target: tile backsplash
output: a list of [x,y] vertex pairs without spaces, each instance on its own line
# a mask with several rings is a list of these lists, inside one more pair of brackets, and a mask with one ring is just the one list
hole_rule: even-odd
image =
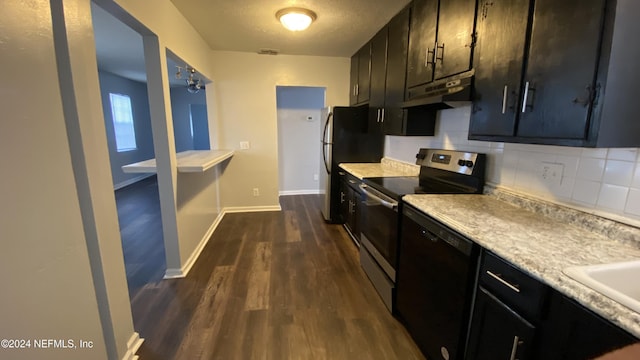
[[[405,137],[387,136],[385,143],[385,157],[413,163],[419,147],[462,150],[486,153],[488,157],[486,182],[607,217],[640,227],[640,152],[638,148],[583,148],[471,141],[467,139],[471,106],[439,111],[436,127],[436,136],[426,137]],[[561,170],[554,182],[545,171],[544,167],[550,165]]]

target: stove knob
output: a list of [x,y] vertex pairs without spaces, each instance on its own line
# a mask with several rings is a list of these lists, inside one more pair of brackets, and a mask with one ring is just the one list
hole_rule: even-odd
[[465,163],[466,166],[470,168],[472,168],[474,165],[473,161],[467,160]]
[[466,161],[463,159],[459,159],[458,161],[458,165],[460,166],[464,166],[466,165]]

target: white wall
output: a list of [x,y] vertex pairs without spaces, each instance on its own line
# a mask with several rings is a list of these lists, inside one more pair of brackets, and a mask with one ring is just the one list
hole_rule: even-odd
[[[3,171],[0,193],[0,237],[3,241],[0,262],[2,295],[0,299],[1,339],[68,339],[94,341],[94,348],[85,350],[47,349],[32,349],[10,350],[0,348],[1,358],[22,359],[107,359],[108,353],[105,338],[125,347],[111,349],[113,358],[122,358],[126,349],[126,338],[123,345],[120,330],[125,329],[127,339],[133,331],[129,307],[118,310],[110,307],[122,307],[121,298],[128,307],[128,299],[121,250],[119,259],[104,242],[115,242],[119,240],[100,102],[97,76],[88,2],[63,1],[68,33],[68,46],[58,43],[58,51],[67,51],[67,59],[57,58],[54,49],[52,16],[49,2],[25,2],[3,1],[0,5],[0,51],[3,55],[0,61],[0,106],[3,110],[3,119],[0,123],[0,167]],[[95,129],[93,140],[90,135],[83,141],[102,140],[103,152],[86,154],[88,160],[105,160],[95,165],[83,164],[77,153],[80,138],[69,138],[72,133],[79,132],[83,136]],[[62,85],[58,77],[59,66],[66,67],[85,56],[93,57],[93,72],[80,71],[74,80],[64,76]],[[112,212],[99,221],[81,210],[87,208],[86,194],[96,189],[112,198],[95,198],[94,210]],[[98,272],[94,272],[96,247],[111,262]],[[105,181],[94,183],[92,190],[79,183],[101,172]],[[81,82],[85,91],[90,95],[60,91]],[[112,323],[106,325],[100,311],[116,311],[108,315]],[[57,25],[57,34],[65,32]],[[111,281],[120,273],[120,281]],[[109,294],[102,297],[97,294],[105,291]],[[114,331],[109,334],[104,331],[109,328]],[[104,304],[107,298],[113,303]]]
[[[282,55],[270,56],[247,53],[212,51],[211,55],[216,103],[215,116],[218,126],[216,133],[219,148],[237,149],[236,154],[221,177],[221,200],[224,207],[278,208],[279,183],[278,178],[278,143],[276,96],[276,85],[326,87],[326,103],[337,105],[348,105],[349,77],[350,60],[346,58],[338,58]],[[247,150],[239,150],[239,141],[249,141],[252,147]],[[260,188],[260,196],[256,197],[252,195],[252,188]]]
[[320,117],[321,110],[324,106],[324,88],[308,87],[290,87],[278,86],[276,91],[277,99],[278,144],[279,164],[279,189],[281,195],[308,194],[317,194],[319,190],[318,176],[320,168],[320,148],[319,143],[321,128],[323,121]]
[[[509,189],[528,194],[632,224],[640,225],[640,153],[637,148],[617,149],[598,149],[471,141],[467,140],[470,111],[470,106],[460,108],[440,111],[436,127],[436,137],[386,137],[385,156],[413,163],[415,154],[420,147],[427,147],[466,150],[487,153],[489,159],[487,181]],[[541,178],[542,162],[562,164],[564,168],[560,186],[550,185]]]

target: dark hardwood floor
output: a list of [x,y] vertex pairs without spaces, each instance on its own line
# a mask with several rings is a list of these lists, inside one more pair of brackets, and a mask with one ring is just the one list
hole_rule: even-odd
[[160,281],[164,276],[166,269],[166,263],[157,181],[156,175],[145,179],[121,189],[115,191],[116,204],[118,213],[126,273],[129,289],[130,299],[134,298],[143,286]]
[[167,359],[425,359],[404,329],[389,313],[359,266],[356,248],[341,226],[324,223],[319,212],[319,195],[281,197],[282,211],[226,214],[186,279],[165,280],[145,285],[131,301],[135,327],[145,341],[138,353],[142,360]]

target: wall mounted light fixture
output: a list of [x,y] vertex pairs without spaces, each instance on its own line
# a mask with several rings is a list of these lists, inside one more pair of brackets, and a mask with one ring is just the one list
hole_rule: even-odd
[[181,79],[183,70],[188,73],[188,78],[186,79],[187,91],[190,93],[197,93],[205,87],[201,83],[201,79],[193,79],[196,72],[196,69],[186,65],[184,67],[176,66],[178,70],[175,75],[177,79]]
[[294,31],[301,31],[306,29],[310,26],[313,21],[317,19],[316,13],[312,11],[307,9],[294,7],[280,9],[276,14],[276,18],[281,22],[283,26],[289,30]]

